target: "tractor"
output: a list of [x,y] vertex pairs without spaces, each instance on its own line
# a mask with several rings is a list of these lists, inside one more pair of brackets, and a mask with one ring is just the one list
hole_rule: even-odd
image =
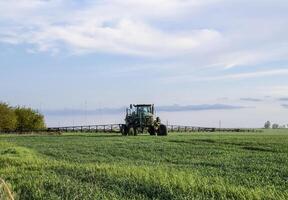
[[138,133],[142,133],[147,132],[151,135],[165,136],[168,135],[167,125],[161,124],[161,121],[159,117],[155,117],[155,113],[154,104],[140,104],[134,105],[130,104],[130,107],[126,109],[125,125],[124,123],[121,128],[122,135],[132,135],[136,136]]

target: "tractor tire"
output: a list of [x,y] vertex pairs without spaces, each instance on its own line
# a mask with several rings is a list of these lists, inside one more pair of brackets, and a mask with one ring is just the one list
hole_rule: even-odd
[[134,128],[134,136],[137,136],[138,134],[138,129],[136,128]]
[[148,129],[148,133],[152,136],[156,134],[155,132],[155,128],[152,126],[151,125]]
[[161,124],[159,128],[159,130],[158,135],[161,136],[167,136],[168,134],[168,130],[166,125],[162,124]]
[[128,130],[128,135],[130,136],[134,136],[135,132],[135,131],[133,127],[129,127]]
[[126,125],[122,125],[121,130],[121,132],[123,136],[127,136],[128,134],[128,127]]

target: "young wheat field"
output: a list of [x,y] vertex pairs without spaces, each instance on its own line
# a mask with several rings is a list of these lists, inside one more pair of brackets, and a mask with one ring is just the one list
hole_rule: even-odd
[[70,199],[166,199],[288,199],[288,131],[284,130],[271,131],[259,133],[171,133],[166,137],[156,137],[145,135],[134,137],[124,137],[119,135],[99,134],[66,134],[58,136],[16,135],[0,135],[0,177],[7,183],[16,199]]

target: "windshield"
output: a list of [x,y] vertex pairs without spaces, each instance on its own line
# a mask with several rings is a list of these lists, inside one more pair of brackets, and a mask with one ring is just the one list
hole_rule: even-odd
[[151,113],[152,112],[151,107],[147,107],[149,106],[145,107],[138,107],[137,111],[138,109],[138,113],[146,113],[144,114],[148,113]]

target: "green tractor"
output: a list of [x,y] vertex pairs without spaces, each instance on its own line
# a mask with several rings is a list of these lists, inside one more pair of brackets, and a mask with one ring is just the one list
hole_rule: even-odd
[[168,135],[168,131],[166,125],[162,124],[159,117],[155,117],[155,115],[154,104],[141,104],[133,105],[131,104],[129,108],[126,109],[126,113],[125,124],[122,125],[121,129],[122,135],[133,135],[135,136],[139,133],[143,133],[147,131],[150,135],[153,135],[164,136]]

